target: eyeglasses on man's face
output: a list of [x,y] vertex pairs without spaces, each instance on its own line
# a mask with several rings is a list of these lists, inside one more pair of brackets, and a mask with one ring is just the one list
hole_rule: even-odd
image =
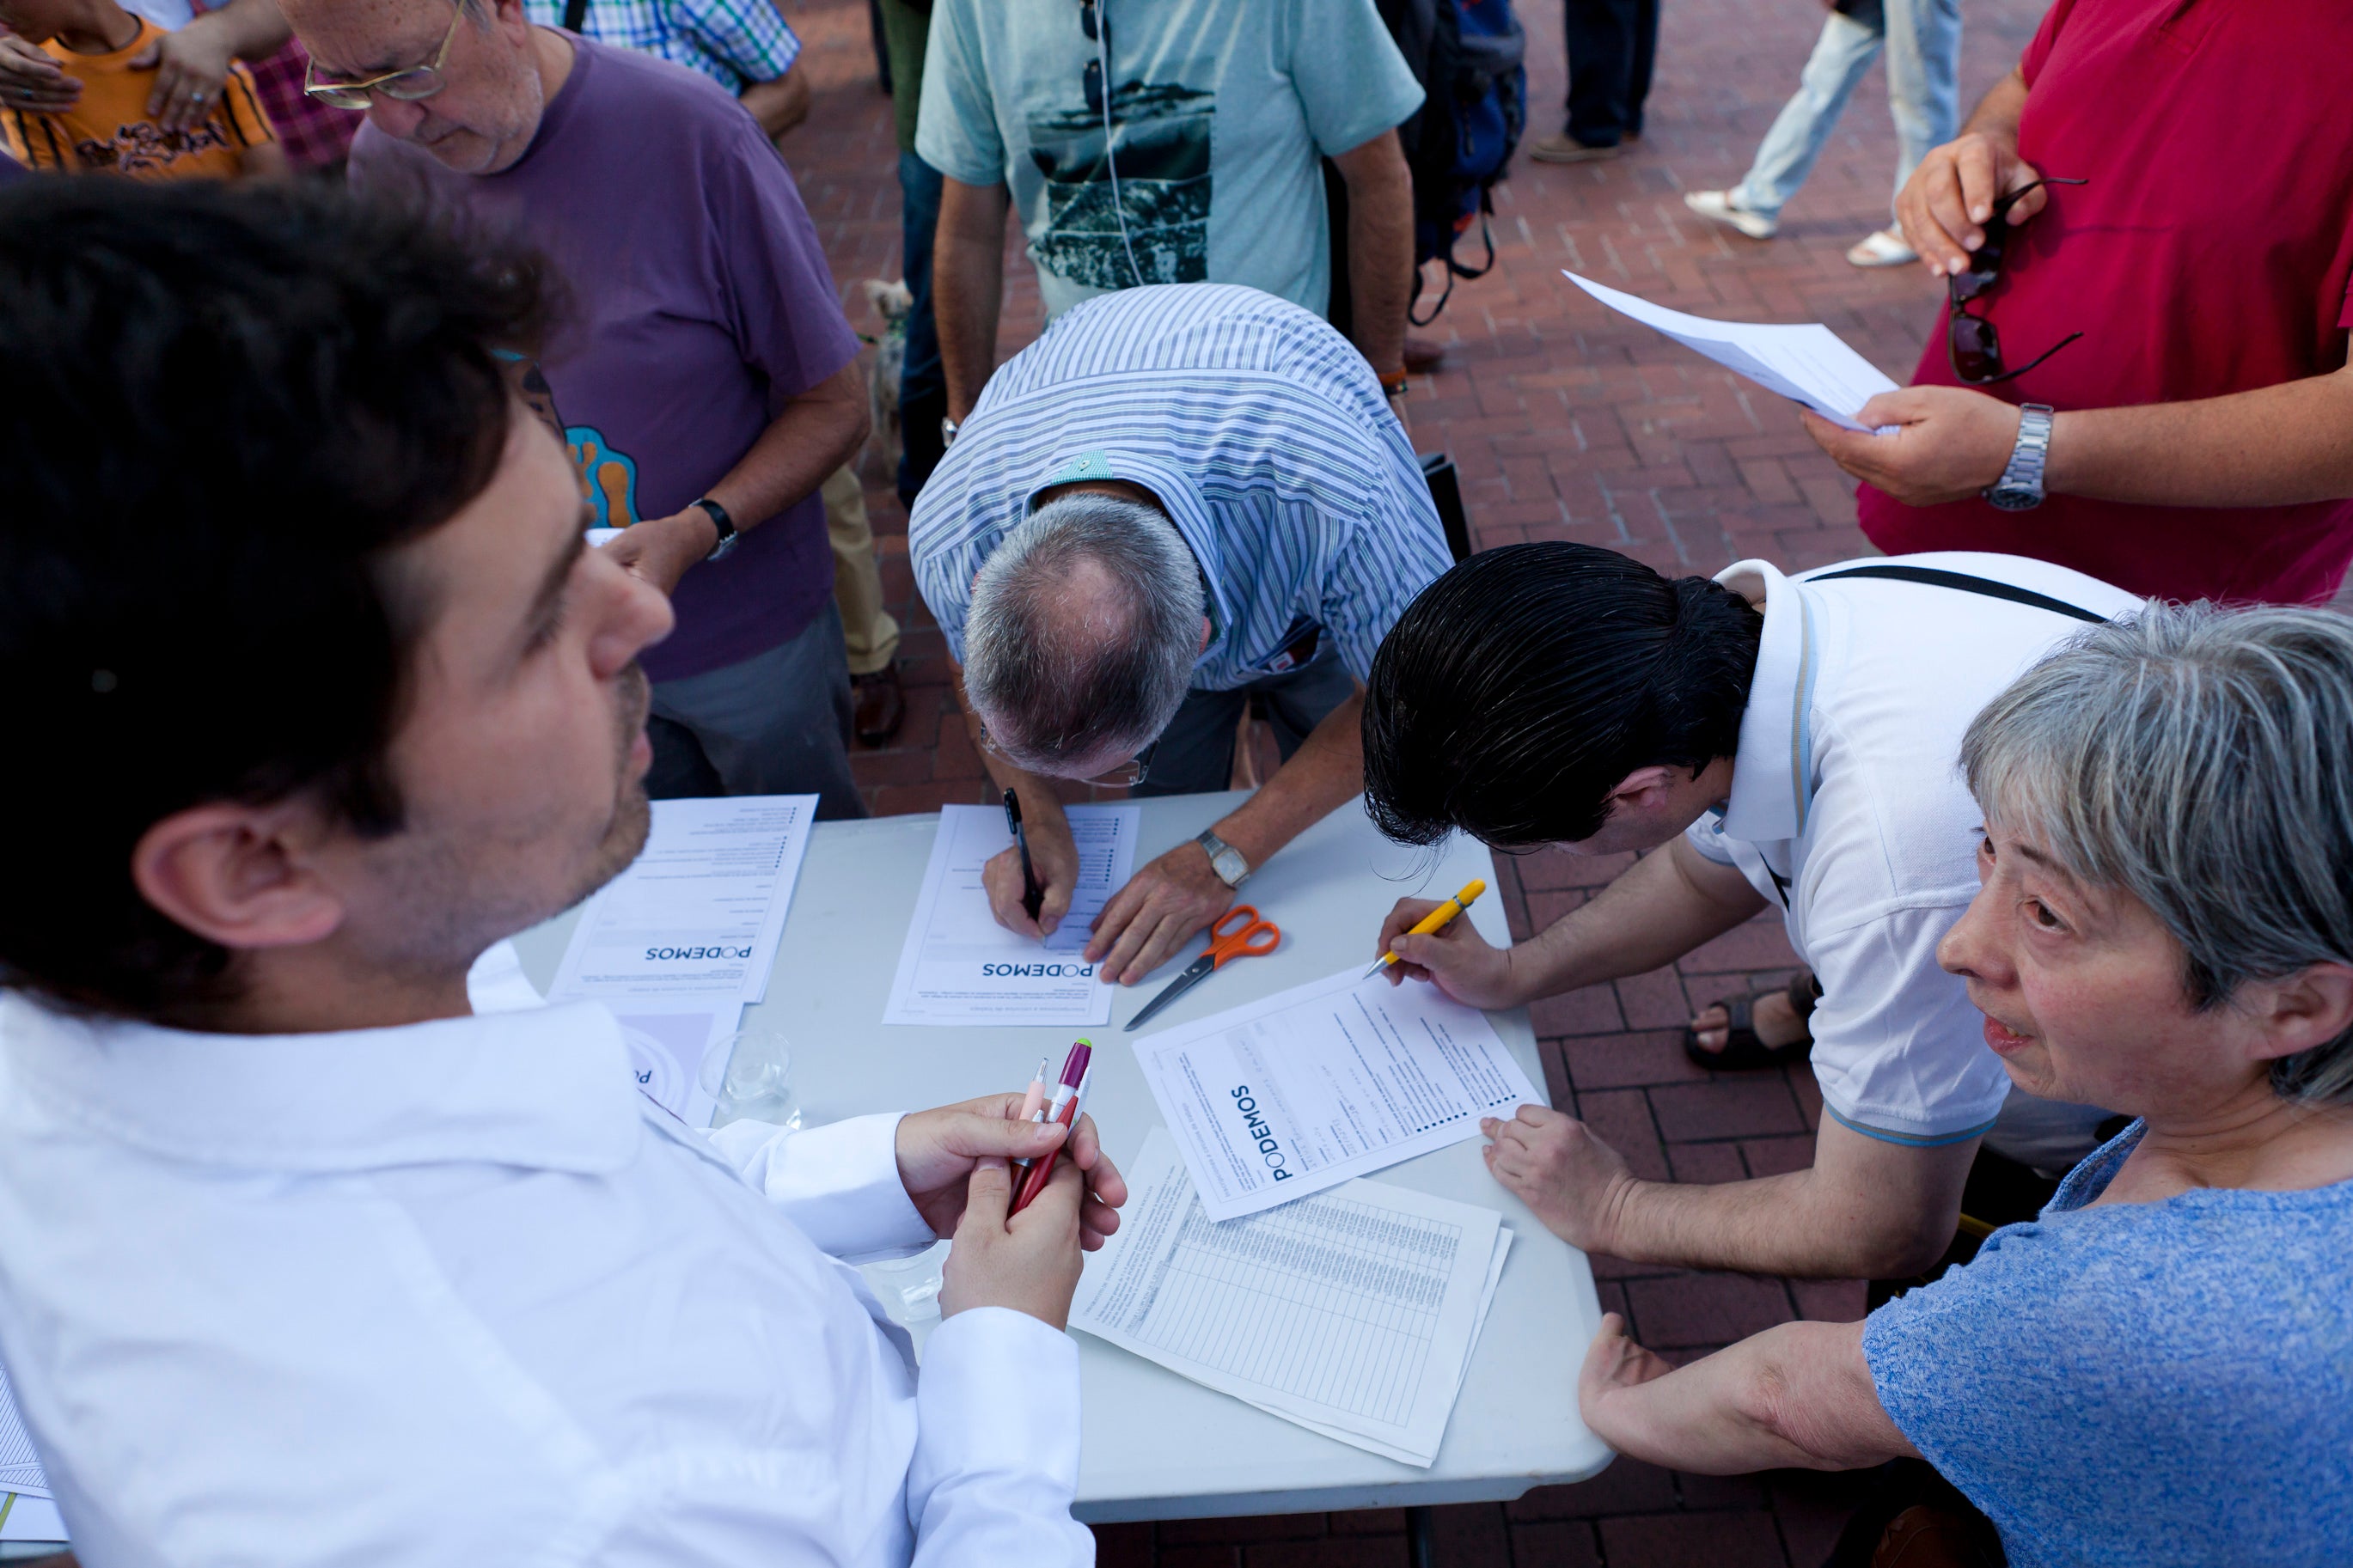
[[1948,357],[1956,376],[1968,384],[1982,386],[2004,382],[2031,371],[2084,334],[2074,331],[2026,364],[2014,369],[2004,368],[1998,331],[1991,321],[1968,313],[1967,306],[1991,287],[1999,275],[2011,230],[2007,215],[2015,204],[2031,192],[2043,185],[2084,184],[2086,180],[2052,177],[2037,181],[2000,196],[1984,228],[1984,237],[1965,270],[1948,278]]
[[356,81],[320,81],[315,61],[306,67],[304,93],[335,108],[361,110],[370,108],[376,93],[401,102],[421,101],[440,92],[448,85],[443,70],[465,11],[462,4],[456,7],[452,22],[429,62]]

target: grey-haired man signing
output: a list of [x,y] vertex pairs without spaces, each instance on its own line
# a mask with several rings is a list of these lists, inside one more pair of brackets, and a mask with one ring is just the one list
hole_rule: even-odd
[[909,541],[917,582],[959,665],[969,723],[992,778],[1018,794],[1044,900],[1034,921],[1022,906],[1022,869],[1010,850],[987,868],[987,890],[1001,924],[1042,938],[1068,913],[1078,859],[1052,780],[1091,780],[1164,795],[1227,788],[1240,715],[1252,692],[1266,699],[1284,762],[1264,788],[1203,834],[1143,867],[1098,916],[1085,953],[1105,980],[1133,984],[1231,905],[1236,887],[1285,843],[1361,790],[1360,686],[1383,636],[1451,558],[1418,461],[1370,367],[1344,337],[1305,310],[1246,287],[1201,284],[1133,289],[1080,304],[994,376],[914,508]]

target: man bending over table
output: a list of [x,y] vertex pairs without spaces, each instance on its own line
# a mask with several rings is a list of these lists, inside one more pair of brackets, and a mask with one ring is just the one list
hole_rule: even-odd
[[1432,937],[1403,934],[1432,904],[1401,900],[1380,931],[1409,973],[1480,1007],[1504,1007],[1663,966],[1767,908],[1782,908],[1791,942],[1820,984],[1810,1056],[1826,1110],[1809,1171],[1709,1185],[1643,1181],[1575,1117],[1534,1106],[1488,1128],[1494,1173],[1572,1245],[1630,1260],[1798,1276],[1892,1279],[1922,1272],[1947,1248],[1978,1142],[2030,1170],[2059,1173],[2091,1149],[2102,1110],[2012,1093],[1960,981],[1938,967],[1936,944],[1974,897],[1980,816],[1955,766],[1961,733],[1986,701],[2065,637],[2139,601],[2079,573],[2012,556],[1952,553],[1841,563],[1792,578],[1759,560],[1672,582],[1630,558],[1593,546],[1548,542],[1493,550],[1458,566],[1416,601],[1383,646],[1369,682],[1365,718],[1367,806],[1393,838],[1432,844],[1458,827],[1497,847],[1647,854],[1599,895],[1526,942],[1499,951],[1461,920]]
[[1049,935],[1069,910],[1079,864],[1053,779],[1133,785],[1143,795],[1227,789],[1240,717],[1255,694],[1267,704],[1283,763],[1263,788],[1198,837],[1141,868],[1100,913],[1085,953],[1105,982],[1140,980],[1229,908],[1241,881],[1290,840],[1360,791],[1359,684],[1384,634],[1451,557],[1417,457],[1365,358],[1330,325],[1296,305],[1239,285],[1187,284],[1131,289],[1080,303],[996,374],[915,504],[909,528],[914,577],[957,662],[972,731],[993,780],[1018,792],[1045,900],[1032,920],[1017,857],[1008,850],[984,874],[997,921],[1026,935]]
[[[1042,1151],[1060,1135],[1008,1119],[1009,1097],[789,1133],[750,1122],[706,1135],[635,1093],[617,1026],[601,1005],[539,1005],[501,939],[579,900],[632,860],[647,835],[647,683],[636,658],[672,625],[662,594],[583,539],[583,500],[562,447],[508,389],[505,356],[534,347],[543,284],[526,259],[463,252],[427,228],[321,189],[249,196],[100,182],[21,183],[0,201],[0,458],[16,487],[0,518],[0,686],[66,767],[5,769],[0,808],[20,831],[0,933],[0,1348],[79,1555],[90,1563],[733,1564],[1091,1563],[1092,1540],[1069,1515],[1078,1471],[1078,1358],[1061,1330],[1086,1241],[1112,1229],[1124,1189],[1083,1124],[1045,1196],[1009,1222],[1004,1156]],[[911,1251],[957,1237],[923,1370],[844,1258]]]

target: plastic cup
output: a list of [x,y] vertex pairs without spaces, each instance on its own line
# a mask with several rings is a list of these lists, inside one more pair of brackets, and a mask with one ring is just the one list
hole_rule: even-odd
[[796,1130],[802,1126],[802,1112],[790,1086],[791,1052],[788,1038],[774,1029],[744,1029],[713,1044],[703,1058],[700,1073],[701,1087],[715,1100],[711,1126],[720,1128],[738,1120],[752,1120]]
[[943,1265],[949,1247],[944,1241],[909,1258],[867,1264],[862,1271],[882,1305],[894,1321],[903,1325],[939,1317],[938,1297],[943,1284]]

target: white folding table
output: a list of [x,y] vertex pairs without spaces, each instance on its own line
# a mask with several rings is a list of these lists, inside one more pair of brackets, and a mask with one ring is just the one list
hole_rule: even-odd
[[[1612,1457],[1577,1414],[1576,1376],[1600,1312],[1586,1257],[1560,1241],[1486,1173],[1476,1139],[1382,1171],[1371,1178],[1500,1210],[1515,1240],[1436,1464],[1425,1470],[1345,1446],[1200,1386],[1090,1336],[1080,1334],[1084,1431],[1076,1516],[1098,1522],[1510,1500],[1535,1486],[1584,1480]],[[744,1028],[778,1028],[791,1041],[793,1087],[810,1121],[935,1105],[1021,1087],[1043,1053],[1058,1059],[1074,1032],[1067,1028],[884,1026],[881,1017],[936,831],[936,815],[818,825],[814,830],[764,1005],[746,1010]],[[1145,1032],[1213,1014],[1371,959],[1380,920],[1398,896],[1444,897],[1475,876],[1495,879],[1488,851],[1460,837],[1438,851],[1389,845],[1352,803],[1303,835],[1247,882],[1240,896],[1282,929],[1282,944],[1271,956],[1232,962],[1155,1018]],[[1175,961],[1118,996],[1109,1026],[1086,1031],[1097,1045],[1088,1105],[1113,1160],[1134,1156],[1160,1117],[1123,1026],[1182,966]],[[1138,867],[1224,816],[1240,796],[1214,794],[1144,801]],[[576,912],[518,937],[527,973],[543,990],[551,981]],[[1517,1008],[1490,1017],[1540,1094],[1545,1081],[1526,1013]],[[1508,941],[1501,900],[1490,895],[1468,917],[1493,942]]]

